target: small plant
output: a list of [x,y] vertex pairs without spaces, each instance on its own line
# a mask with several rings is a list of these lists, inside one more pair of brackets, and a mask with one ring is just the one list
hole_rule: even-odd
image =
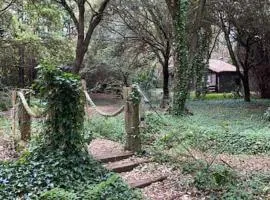
[[264,118],[268,121],[270,121],[270,107],[268,107],[264,114]]
[[41,194],[40,199],[41,200],[56,200],[54,199],[61,200],[74,200],[76,199],[76,195],[74,193],[63,190],[65,189],[58,188],[54,188],[54,189],[47,191]]
[[194,183],[197,188],[203,190],[219,190],[230,187],[231,185],[235,185],[237,182],[237,177],[235,172],[228,168],[223,166],[224,165],[215,165],[213,166],[207,166],[207,168],[204,168],[196,173],[194,180]]

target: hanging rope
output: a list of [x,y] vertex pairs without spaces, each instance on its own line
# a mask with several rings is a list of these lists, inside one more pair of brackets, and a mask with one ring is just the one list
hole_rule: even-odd
[[85,95],[87,100],[90,104],[97,112],[99,114],[105,117],[114,117],[118,115],[124,111],[124,107],[126,106],[121,106],[118,110],[112,113],[106,113],[98,109],[96,105],[95,104],[86,90],[84,90]]
[[30,106],[28,104],[26,99],[25,98],[24,94],[22,92],[18,91],[17,93],[19,97],[20,98],[23,105],[29,116],[30,115],[32,117],[36,118],[40,118],[44,116],[43,114],[38,114],[31,110]]

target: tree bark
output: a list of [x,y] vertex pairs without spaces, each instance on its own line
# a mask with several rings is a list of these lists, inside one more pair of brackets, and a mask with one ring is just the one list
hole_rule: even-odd
[[139,107],[140,103],[135,103],[130,99],[129,98],[131,91],[132,93],[132,88],[130,87],[124,87],[123,94],[124,94],[124,98],[126,103],[125,108],[125,122],[126,140],[125,149],[128,150],[136,152],[141,151],[141,142],[139,126],[140,124],[140,118]]
[[76,56],[73,67],[72,71],[77,74],[79,73],[82,67],[83,61],[92,37],[92,35],[95,29],[102,19],[104,10],[105,10],[110,0],[103,0],[100,5],[99,9],[96,11],[92,10],[93,13],[89,22],[88,27],[86,33],[85,32],[85,5],[86,1],[84,0],[79,0],[77,1],[77,5],[79,12],[79,17],[77,18],[73,10],[68,4],[66,0],[61,0],[60,3],[64,8],[70,16],[74,23],[77,31],[78,37],[77,35]]
[[168,43],[167,50],[167,51],[165,55],[164,56],[164,62],[162,66],[163,68],[163,96],[161,104],[161,108],[166,108],[169,104],[170,99],[169,88],[169,66],[170,50],[170,46]]
[[250,102],[251,100],[250,92],[249,79],[249,75],[247,70],[244,70],[244,74],[242,78],[242,80],[244,91],[244,99],[246,102]]
[[[20,99],[20,101],[18,109],[18,114],[19,128],[21,135],[21,140],[25,141],[26,142],[30,140],[31,138],[31,117],[28,113],[26,109],[24,108],[23,104]],[[25,96],[29,102],[30,95],[25,93]]]

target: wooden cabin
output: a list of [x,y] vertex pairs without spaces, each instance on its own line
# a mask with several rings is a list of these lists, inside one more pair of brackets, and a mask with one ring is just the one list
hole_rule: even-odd
[[219,92],[219,93],[235,91],[235,90],[239,85],[240,82],[238,72],[237,74],[236,68],[235,66],[225,62],[221,60],[211,59],[209,60],[208,79],[207,83],[208,91],[211,92]]

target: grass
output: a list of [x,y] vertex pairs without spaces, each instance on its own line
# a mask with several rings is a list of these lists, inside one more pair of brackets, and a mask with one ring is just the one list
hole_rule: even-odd
[[235,154],[249,154],[270,153],[270,123],[263,119],[263,114],[269,103],[269,101],[255,100],[251,103],[245,103],[241,100],[224,100],[222,101],[190,101],[188,104],[189,109],[193,112],[194,116],[189,116],[178,118],[168,115],[163,115],[161,119],[154,114],[149,114],[146,118],[148,125],[148,129],[144,132],[148,136],[148,140],[156,143],[160,146],[168,146],[171,148],[181,148],[180,142],[186,146],[201,150],[202,151],[220,151]]
[[[234,100],[210,101],[188,101],[188,108],[193,112],[193,116],[188,116],[177,118],[170,115],[160,114],[161,118],[154,113],[148,113],[146,117],[147,128],[143,131],[142,136],[144,144],[153,147],[176,149],[178,151],[182,149],[182,144],[188,147],[207,152],[214,152],[218,151],[233,154],[270,154],[270,123],[264,119],[263,115],[265,111],[270,103],[268,100],[254,100],[250,103],[246,103],[239,99]],[[114,118],[96,117],[86,121],[86,133],[92,137],[101,137],[110,139],[116,141],[124,141],[124,120],[122,115]]]
[[[170,161],[167,153],[172,151],[174,155],[185,152],[187,148],[210,153],[247,154],[251,155],[258,154],[270,154],[270,123],[264,117],[264,112],[270,104],[270,100],[254,100],[250,103],[246,103],[239,99],[224,99],[222,100],[213,100],[209,101],[205,100],[189,100],[187,104],[188,108],[192,111],[193,116],[176,117],[166,114],[147,113],[146,118],[147,127],[142,132],[143,145],[147,152],[153,155],[158,161]],[[182,168],[184,173],[192,174],[193,180],[192,184],[198,189],[209,194],[212,199],[258,199],[259,196],[267,196],[270,190],[268,184],[270,180],[270,175],[263,173],[249,174],[242,177],[236,172],[223,166],[214,164],[210,167],[202,161],[201,163],[187,162],[177,166]],[[124,142],[124,117],[121,115],[114,118],[94,117],[85,121],[85,131],[86,135],[89,139],[102,137],[116,141]],[[0,120],[0,125],[7,123],[5,120]],[[175,158],[172,158],[171,162],[176,164]]]
[[9,135],[11,132],[11,127],[10,129],[11,125],[11,121],[8,120],[0,115],[0,136],[2,136]]

